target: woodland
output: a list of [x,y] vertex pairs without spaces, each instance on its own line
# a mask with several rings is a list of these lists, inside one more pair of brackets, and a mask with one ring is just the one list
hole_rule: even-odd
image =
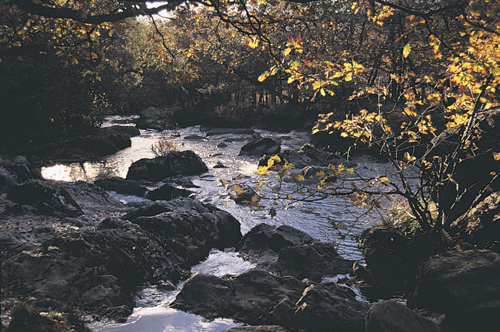
[[[210,128],[254,128],[285,132],[300,130],[309,132],[311,144],[303,146],[299,152],[341,156],[342,162],[327,165],[313,175],[313,185],[281,154],[262,157],[256,173],[264,178],[277,175],[266,198],[262,188],[272,181],[263,180],[245,188],[242,176],[221,182],[232,198],[250,191],[247,202],[273,218],[280,212],[275,201],[334,199],[340,195],[363,209],[377,208],[387,199],[402,203],[396,217],[398,229],[369,228],[357,240],[369,270],[355,264],[353,272],[359,278],[384,283],[391,297],[396,288],[415,288],[417,264],[432,255],[442,256],[443,276],[455,268],[466,278],[463,284],[448,282],[463,296],[463,288],[471,286],[479,304],[469,327],[462,323],[472,303],[468,294],[462,308],[455,299],[449,300],[452,331],[473,331],[482,322],[489,327],[498,327],[500,227],[500,2],[494,0],[270,0],[130,1],[116,0],[0,0],[0,166],[7,170],[0,174],[0,189],[15,185],[5,174],[29,159],[41,167],[46,160],[39,153],[73,138],[98,136],[107,115],[135,115],[153,106],[167,119],[159,130],[201,125]],[[385,175],[363,178],[349,163],[352,154],[369,154],[393,165],[397,179]],[[421,308],[436,308],[448,294],[436,292],[433,285],[428,292],[433,301],[412,304]],[[165,139],[159,141],[168,151],[155,153],[159,159],[184,154]],[[487,264],[488,274],[469,277],[469,271],[478,270],[467,263]],[[24,207],[1,201],[0,207],[16,216]],[[104,220],[101,225],[103,229],[122,227],[122,221]],[[294,193],[279,191],[284,181],[296,185]],[[126,284],[141,285],[147,278],[139,278],[144,269],[137,265],[137,280]],[[44,255],[59,257],[59,247],[50,245]],[[86,188],[91,184],[81,182],[56,184]],[[448,258],[453,256],[467,265],[463,270]],[[393,272],[401,283],[396,286],[387,276]],[[233,242],[219,246],[234,247],[237,239],[227,236]],[[60,237],[61,243],[73,243],[75,239]],[[34,184],[51,185],[40,177]],[[409,169],[418,173],[413,179],[408,176]],[[290,309],[295,314],[308,306]],[[188,276],[187,272],[178,274],[177,280]],[[385,268],[377,275],[377,265]],[[359,327],[364,330],[364,316]]]
[[[390,188],[389,192],[404,197],[423,230],[449,229],[452,222],[498,186],[500,151],[497,127],[499,110],[500,4],[492,0],[387,1],[383,0],[314,1],[306,0],[283,1],[243,0],[205,1],[115,1],[3,0],[1,7],[0,69],[1,121],[1,141],[4,149],[31,145],[91,131],[100,125],[104,117],[111,114],[135,114],[149,106],[159,107],[172,114],[170,127],[205,123],[233,127],[272,121],[312,131],[318,145],[334,148],[370,150],[391,161],[400,175],[406,167],[415,165],[421,168],[423,176],[420,186],[412,189],[401,174],[402,188],[382,178],[377,181]],[[361,202],[375,192],[356,188],[356,202]]]

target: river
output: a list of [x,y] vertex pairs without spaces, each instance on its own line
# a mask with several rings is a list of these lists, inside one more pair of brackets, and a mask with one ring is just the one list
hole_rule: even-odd
[[[187,177],[199,188],[189,189],[195,191],[195,197],[202,202],[212,204],[230,213],[240,221],[243,235],[258,224],[263,222],[273,225],[289,225],[301,230],[322,241],[337,243],[339,254],[351,260],[363,260],[356,244],[356,238],[362,231],[380,220],[376,214],[366,215],[364,210],[352,205],[350,201],[341,198],[334,200],[329,199],[315,202],[287,201],[279,201],[276,206],[277,214],[273,219],[268,213],[269,209],[257,210],[250,206],[238,205],[232,200],[226,187],[222,185],[221,180],[229,182],[236,178],[252,186],[263,180],[256,174],[258,157],[238,156],[242,146],[250,140],[252,136],[231,134],[212,136],[206,136],[197,126],[175,130],[168,130],[161,133],[150,130],[141,130],[141,135],[132,138],[132,146],[99,161],[53,166],[42,168],[43,178],[66,181],[74,181],[81,180],[91,182],[98,178],[116,176],[125,177],[130,164],[142,158],[154,158],[151,146],[163,137],[174,144],[179,150],[192,150],[202,158],[209,168],[209,172],[202,175]],[[162,291],[155,288],[147,288],[136,295],[136,308],[125,324],[117,324],[110,322],[94,322],[88,325],[94,332],[128,332],[193,331],[216,332],[238,324],[226,319],[207,321],[200,317],[168,308],[168,304],[173,301],[183,285],[179,284],[176,291]],[[244,261],[231,249],[224,252],[213,250],[207,260],[192,268],[193,272],[199,272],[217,275],[236,274],[252,267],[250,263]],[[361,156],[354,159],[356,171],[366,177],[387,176],[392,179],[396,179],[392,166],[369,156]],[[281,142],[281,150],[296,148],[309,141],[307,132],[294,131],[286,134],[261,130],[256,130],[260,135],[270,137]],[[108,117],[104,125],[105,127],[134,118]],[[110,193],[125,203],[143,198]],[[226,168],[212,168],[218,163],[222,163]],[[265,181],[275,181],[274,175],[270,175]],[[226,147],[216,147],[223,142]],[[340,228],[334,226],[341,224],[345,226]]]

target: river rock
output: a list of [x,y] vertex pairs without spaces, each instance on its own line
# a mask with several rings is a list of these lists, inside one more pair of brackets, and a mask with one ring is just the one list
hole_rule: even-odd
[[82,332],[87,331],[87,328],[85,327],[83,322],[74,315],[63,315],[59,313],[54,315],[42,315],[36,310],[26,305],[18,305],[14,310],[11,316],[11,321],[8,327],[4,330],[2,324],[2,331],[9,332],[65,332],[69,331]]
[[220,278],[213,276],[196,274],[185,282],[183,289],[171,306],[175,308],[201,315],[209,319],[219,317],[229,317],[251,325],[279,325],[288,329],[305,329],[309,331],[364,331],[364,315],[368,309],[368,305],[355,300],[355,295],[351,290],[332,284],[308,285],[292,277],[279,277],[260,270],[250,270],[231,277]]
[[467,250],[463,251],[446,252],[427,258],[419,263],[415,289],[413,296],[415,306],[419,308],[430,308],[446,314],[446,319],[452,326],[454,331],[496,331],[500,325],[500,254],[487,250]]
[[206,136],[227,135],[227,134],[240,135],[252,135],[256,132],[252,129],[244,128],[211,128],[206,130]]
[[382,300],[373,305],[368,312],[365,323],[365,332],[383,332],[394,331],[417,332],[441,332],[442,330],[439,325],[427,318],[422,316],[403,305],[390,300]]
[[171,200],[178,197],[187,197],[194,192],[184,189],[180,189],[168,184],[166,184],[154,190],[146,192],[145,198],[152,200]]
[[47,215],[68,216],[78,216],[84,214],[81,208],[76,202],[67,190],[63,188],[59,188],[48,181],[40,180],[31,180],[23,184],[12,187],[7,194],[7,199],[19,204],[32,206],[37,209],[39,213]]
[[[8,291],[7,295],[31,297],[36,308],[43,311],[60,310],[72,307],[93,314],[121,320],[132,312],[134,293],[141,285],[175,283],[189,276],[192,265],[207,257],[211,248],[225,249],[236,245],[241,237],[239,222],[229,214],[212,206],[202,204],[190,199],[176,199],[162,204],[152,203],[144,205],[148,207],[156,205],[156,214],[151,208],[138,209],[132,221],[109,217],[95,226],[93,222],[82,219],[82,226],[56,232],[51,229],[0,237],[2,264],[1,275],[3,287]],[[57,222],[49,220],[51,226]]]
[[113,135],[120,134],[125,135],[131,137],[139,136],[141,131],[137,128],[132,126],[126,126],[116,125],[114,126],[100,128],[100,133],[102,134]]
[[117,133],[119,134],[97,135],[91,135],[73,138],[67,141],[66,145],[74,154],[79,155],[81,159],[86,159],[83,157],[98,156],[104,156],[112,154],[118,151],[131,146],[131,140],[129,135]]
[[209,204],[203,204],[195,200],[187,198],[179,198],[169,201],[157,201],[153,203],[147,203],[135,212],[127,214],[123,218],[131,221],[140,225],[146,229],[170,237],[176,233],[183,236],[182,245],[178,247],[180,251],[188,251],[196,247],[199,254],[192,259],[199,261],[207,256],[210,249],[213,248],[223,249],[227,247],[236,247],[241,238],[240,224],[232,215]]
[[324,174],[324,179],[327,182],[334,182],[338,179],[337,178],[335,174],[335,171],[328,167],[314,166],[306,166],[300,170],[298,174],[303,176],[307,182],[313,180],[311,181],[317,182],[323,179],[323,178],[318,175],[319,174]]
[[380,289],[380,297],[389,297],[397,290],[402,290],[404,287],[404,282],[408,276],[408,266],[410,259],[410,254],[407,249],[410,241],[401,234],[397,229],[388,227],[369,228],[364,231],[358,240],[360,249],[371,272],[375,287]]
[[241,149],[239,155],[261,156],[265,154],[271,155],[276,154],[280,152],[280,144],[271,138],[266,137],[264,138],[258,139],[250,142],[244,145]]
[[152,129],[156,130],[161,131],[167,128],[168,124],[167,115],[162,111],[154,107],[150,107],[145,109],[140,112],[140,117],[136,123],[136,128],[141,129]]
[[15,186],[20,184],[19,180],[15,174],[6,168],[2,166],[0,166],[0,193],[5,193],[11,188]]
[[132,180],[146,180],[156,182],[160,181],[165,178],[179,175],[199,175],[208,171],[207,167],[200,157],[193,152],[194,151],[170,151],[167,155],[158,157],[151,159],[144,158],[137,161],[132,164],[129,169],[126,178]]
[[42,177],[39,169],[34,167],[24,156],[16,156],[10,160],[8,159],[0,159],[0,193],[4,193],[14,186],[18,185],[25,181],[32,179],[41,179]]
[[140,185],[137,181],[133,180],[129,180],[118,177],[113,177],[111,178],[103,179],[99,179],[94,182],[97,186],[101,187],[107,191],[113,191],[120,194],[129,195],[133,195],[143,197],[148,189]]
[[238,246],[238,250],[241,252],[246,252],[253,251],[262,252],[270,249],[277,253],[283,248],[307,244],[314,242],[313,238],[304,232],[287,225],[282,225],[277,227],[262,223],[254,227],[247,233],[242,238]]
[[457,227],[466,240],[480,248],[490,249],[497,252],[500,252],[500,196],[500,191],[492,193],[468,212],[452,224],[452,227]]
[[[319,150],[309,144],[303,144],[300,148],[291,150],[285,150],[277,154],[282,161],[274,164],[283,164],[285,160],[294,165],[296,169],[302,169],[309,166],[327,166],[331,164],[335,165],[339,163],[347,164],[347,160],[336,154],[335,153]],[[259,161],[259,166],[267,166],[267,163],[271,155],[264,155]]]
[[118,200],[112,197],[102,188],[94,184],[83,181],[68,182],[60,181],[52,181],[53,185],[68,192],[81,209],[86,214],[92,214],[122,212],[127,212],[131,209]]
[[330,243],[315,242],[313,243],[282,248],[279,252],[276,266],[272,270],[282,275],[287,275],[292,276],[300,280],[307,278],[319,283],[325,277],[332,277],[341,274],[346,274],[350,273],[354,262],[343,258],[338,254],[334,245]]
[[254,189],[249,186],[245,185],[240,185],[240,192],[236,192],[236,195],[232,196],[231,196],[235,202],[235,203],[240,204],[252,204],[252,202],[256,202],[260,200],[259,196]]

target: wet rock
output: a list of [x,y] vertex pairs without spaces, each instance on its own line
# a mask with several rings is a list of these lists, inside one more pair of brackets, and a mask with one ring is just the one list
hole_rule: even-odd
[[103,179],[99,179],[94,182],[97,186],[101,187],[107,191],[113,191],[120,194],[129,195],[133,195],[143,197],[148,189],[140,185],[137,181],[124,179],[119,177],[113,177],[111,178]]
[[253,188],[250,187],[245,185],[240,185],[240,192],[237,192],[233,199],[237,204],[252,204],[252,202],[256,202],[260,200],[260,198]]
[[492,193],[463,216],[453,223],[451,227],[457,227],[464,238],[464,239],[480,248],[490,249],[496,252],[500,252],[500,197],[500,191]]
[[7,199],[22,205],[29,205],[35,207],[41,214],[63,216],[78,216],[83,214],[82,210],[67,190],[63,188],[58,188],[48,181],[38,180],[31,180],[23,184],[11,188],[7,195]]
[[2,287],[19,296],[32,297],[36,307],[44,311],[73,307],[100,317],[104,315],[114,319],[123,319],[123,315],[129,315],[133,307],[132,293],[145,284],[174,283],[189,276],[191,266],[206,258],[212,248],[222,249],[235,246],[241,237],[239,222],[229,214],[214,207],[188,199],[177,199],[169,202],[154,203],[139,211],[131,221],[115,218],[107,218],[95,227],[82,227],[78,230],[54,232],[45,232],[7,236],[3,235],[0,239],[2,258]]
[[244,145],[241,149],[239,155],[261,156],[265,154],[271,155],[276,154],[280,152],[280,143],[278,143],[271,138],[265,137],[267,138],[263,138],[256,140],[252,141]]
[[183,139],[188,140],[204,140],[207,138],[199,135],[196,135],[192,134],[194,135],[189,135],[184,137]]
[[76,137],[67,141],[65,144],[74,154],[79,155],[81,159],[86,159],[82,156],[90,157],[91,156],[106,156],[115,153],[120,150],[131,146],[130,136],[125,134],[110,134],[108,135],[92,135],[81,137]]
[[121,202],[113,198],[102,188],[94,184],[83,181],[68,182],[60,181],[62,182],[53,181],[52,183],[59,188],[66,190],[80,207],[85,214],[120,212],[126,212],[130,210],[130,208],[126,206]]
[[169,124],[167,115],[162,111],[154,107],[150,107],[145,109],[140,112],[140,117],[136,123],[136,128],[141,129],[152,129],[156,130],[161,131],[167,128],[168,124]]
[[5,332],[64,332],[68,331],[83,332],[89,331],[82,322],[72,315],[66,315],[56,314],[53,316],[45,315],[43,316],[37,311],[32,308],[25,305],[21,305],[16,308],[12,314],[12,319],[9,325],[5,330]]
[[208,168],[201,158],[192,151],[170,151],[167,155],[158,157],[151,159],[143,158],[133,163],[130,167],[127,174],[127,179],[136,180],[145,180],[157,182],[167,177],[170,177],[178,175],[199,175],[208,171]]
[[209,252],[212,248],[222,249],[233,246],[238,242],[241,237],[240,227],[239,223],[235,218],[228,214],[211,206],[204,206],[198,203],[195,209],[180,212],[178,207],[172,206],[172,211],[164,212],[151,216],[138,217],[132,220],[143,228],[160,236],[166,240],[165,245],[172,249],[173,253],[185,260],[185,264],[193,265],[208,256]]
[[214,168],[227,168],[227,166],[225,166],[222,162],[218,161],[213,167]]
[[4,159],[0,159],[0,193],[5,193],[11,188],[22,183],[31,179],[42,179],[40,169],[36,168],[23,156],[15,156],[12,160]]
[[165,181],[169,181],[172,183],[185,188],[199,188],[199,186],[195,185],[191,180],[182,178],[178,178],[174,179],[169,178],[164,180]]
[[370,308],[366,317],[365,332],[381,332],[394,331],[417,332],[441,332],[442,330],[439,325],[429,319],[422,316],[408,308],[396,302],[388,300],[378,302]]
[[192,192],[188,190],[184,189],[179,189],[172,186],[168,184],[165,184],[159,188],[151,191],[148,191],[145,196],[145,198],[152,200],[171,200],[178,197],[187,197],[192,194]]
[[307,234],[288,225],[282,225],[277,227],[262,223],[251,229],[241,240],[238,246],[240,252],[257,251],[264,251],[270,249],[277,253],[283,248],[307,244],[314,242],[313,238]]
[[240,135],[252,135],[256,132],[252,129],[242,128],[211,128],[206,131],[206,136],[227,135],[227,134]]
[[109,127],[101,128],[100,129],[101,134],[113,135],[120,134],[125,135],[131,137],[139,136],[141,131],[137,128],[132,126],[126,126],[116,125],[118,126],[113,126]]
[[317,285],[308,285],[292,277],[278,277],[261,270],[250,270],[233,277],[219,277],[197,274],[189,279],[171,306],[175,308],[201,315],[207,318],[228,317],[253,325],[278,325],[290,329],[306,329],[310,331],[364,331],[364,314],[368,309],[368,305],[356,301],[354,293],[348,289],[331,284]]
[[[327,166],[331,164],[335,165],[339,163],[348,163],[345,159],[338,155],[330,152],[319,150],[309,144],[305,144],[298,149],[290,150],[285,150],[277,154],[283,162],[277,163],[278,164],[283,164],[284,159],[285,160],[294,165],[296,169],[302,169],[308,166]],[[264,155],[259,161],[259,166],[267,166],[267,162],[271,155]]]
[[279,252],[276,266],[272,269],[282,275],[290,275],[300,280],[307,278],[317,282],[321,281],[325,277],[332,277],[341,274],[346,274],[350,273],[354,262],[343,258],[338,254],[334,245],[329,243],[318,243],[313,243],[283,248]]
[[415,306],[419,308],[430,308],[446,314],[446,318],[453,327],[453,331],[492,331],[497,330],[500,323],[500,266],[500,254],[486,250],[468,250],[459,252],[447,252],[427,258],[419,263],[415,289],[413,296]]
[[0,193],[5,193],[11,188],[18,185],[20,183],[16,175],[4,167],[0,165]]
[[410,241],[401,234],[397,229],[388,227],[381,227],[377,228],[371,228],[363,232],[359,240],[359,247],[371,272],[375,286],[381,289],[381,297],[390,297],[397,290],[402,290],[404,287],[404,281],[408,275],[408,266],[410,259],[410,254],[407,249]]
[[324,174],[325,178],[324,179],[327,182],[334,182],[338,179],[337,178],[335,174],[335,171],[328,167],[312,166],[307,166],[305,167],[299,171],[299,174],[303,176],[304,177],[306,181],[312,181],[310,180],[317,182],[323,179],[323,178],[317,174]]
[[217,144],[217,148],[226,148],[228,146],[225,142],[221,142]]

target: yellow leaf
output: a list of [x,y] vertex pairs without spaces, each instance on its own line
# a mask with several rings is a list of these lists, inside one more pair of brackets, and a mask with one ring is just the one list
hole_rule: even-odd
[[260,176],[268,176],[269,174],[267,167],[263,166],[259,166],[257,171],[256,174],[258,174]]
[[255,38],[256,39],[249,38],[245,45],[246,45],[254,49],[255,47],[256,49],[259,43],[259,39]]
[[262,187],[264,183],[262,182],[258,182],[256,185],[256,189],[258,189]]
[[268,76],[269,78],[270,73],[267,71],[265,72],[261,75],[259,76],[258,80],[259,82],[263,82]]
[[222,185],[225,186],[227,185],[226,181],[222,179],[219,180]]
[[240,195],[244,192],[241,188],[241,187],[237,185],[233,185],[232,189],[239,195]]
[[411,46],[410,44],[406,44],[403,50],[403,57],[406,58],[408,57],[411,51]]
[[277,163],[281,162],[281,160],[279,156],[275,155],[270,157],[267,163],[267,168],[268,168],[272,167],[275,163],[276,161]]
[[354,170],[353,168],[350,168],[346,170],[349,174],[353,174]]
[[494,152],[493,155],[495,161],[499,161],[500,159],[500,152]]
[[386,177],[379,177],[378,180],[382,183],[387,182],[385,181],[389,181],[390,180]]

